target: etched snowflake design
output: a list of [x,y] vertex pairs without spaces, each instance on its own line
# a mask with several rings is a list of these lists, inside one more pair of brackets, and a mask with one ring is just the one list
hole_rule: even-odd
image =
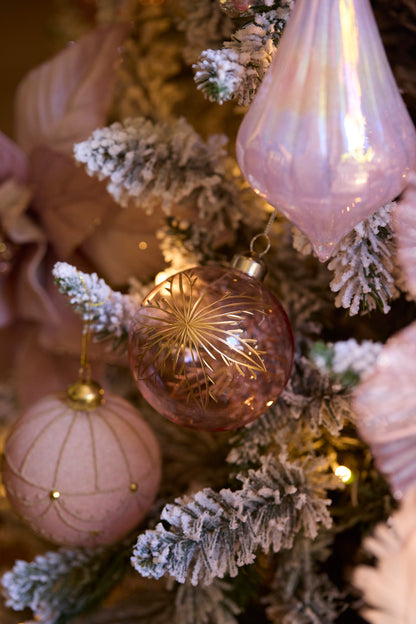
[[163,287],[163,295],[147,302],[139,322],[140,342],[137,357],[137,369],[140,379],[149,381],[158,377],[171,380],[172,394],[187,401],[193,401],[203,407],[225,389],[230,378],[226,370],[233,366],[239,374],[255,377],[258,372],[267,372],[257,339],[245,337],[247,333],[242,325],[257,312],[261,312],[258,298],[243,294],[236,294],[227,289],[214,300],[212,290],[198,288],[199,277],[188,271],[172,276]]

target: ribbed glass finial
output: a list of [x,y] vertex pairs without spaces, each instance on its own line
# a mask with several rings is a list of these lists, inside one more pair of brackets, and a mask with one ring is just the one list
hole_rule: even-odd
[[323,261],[330,257],[336,244],[358,223],[384,204],[394,199],[406,186],[406,178],[416,163],[416,136],[414,127],[394,80],[368,0],[296,0],[274,59],[253,102],[240,127],[237,139],[237,157],[243,173],[252,187],[305,233],[312,243],[318,257]]

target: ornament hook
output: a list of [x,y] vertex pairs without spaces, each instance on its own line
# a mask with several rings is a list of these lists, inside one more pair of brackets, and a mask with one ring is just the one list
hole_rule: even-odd
[[[250,250],[251,254],[261,258],[269,251],[271,244],[269,233],[272,227],[276,217],[277,211],[275,207],[272,213],[271,213],[263,232],[256,235],[251,239],[250,244]],[[266,243],[263,250],[259,251],[255,249],[256,243],[262,239]]]
[[[264,255],[269,251],[271,245],[269,236],[268,235],[263,233],[258,233],[260,234],[255,235],[250,242],[250,250],[251,254],[256,256],[260,258]],[[255,247],[257,242],[262,239],[265,241],[265,248],[261,251],[256,250]]]
[[[77,271],[78,276],[83,286],[87,296],[87,316],[84,320],[82,332],[81,352],[80,359],[79,380],[89,382],[91,379],[91,366],[89,360],[89,350],[91,339],[91,308],[93,305],[91,301],[88,289],[82,275]],[[96,305],[102,305],[101,303]]]
[[102,404],[104,392],[100,385],[91,379],[91,367],[89,359],[89,350],[91,339],[91,311],[92,307],[102,306],[104,302],[92,303],[87,286],[81,274],[77,271],[78,276],[83,286],[87,296],[87,315],[84,319],[81,344],[80,367],[77,381],[69,386],[67,390],[67,403],[74,409],[79,409],[83,411],[94,409]]
[[[262,258],[269,250],[271,246],[269,234],[277,213],[276,207],[271,214],[265,227],[263,232],[257,234],[250,240],[250,256],[240,255],[235,255],[231,262],[231,266],[252,277],[262,280],[265,278],[267,271],[266,265]],[[262,239],[265,247],[259,250],[255,248]]]

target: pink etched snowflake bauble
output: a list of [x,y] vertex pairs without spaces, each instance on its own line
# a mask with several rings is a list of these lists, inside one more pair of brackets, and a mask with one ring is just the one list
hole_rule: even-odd
[[211,431],[234,429],[253,421],[268,409],[283,390],[288,380],[293,362],[293,336],[287,316],[277,299],[264,286],[260,280],[234,268],[207,266],[185,270],[174,275],[157,286],[146,298],[136,314],[130,329],[129,342],[130,366],[137,386],[147,401],[161,414],[174,423],[196,429]]
[[102,402],[102,392],[96,384],[76,382],[66,393],[46,396],[26,411],[17,421],[10,432],[5,446],[3,479],[12,508],[38,533],[54,543],[70,546],[92,546],[112,543],[123,537],[138,524],[148,511],[156,495],[161,475],[161,463],[158,443],[152,431],[135,408],[121,398],[108,393]]
[[406,177],[416,163],[416,132],[391,72],[371,8],[369,0],[296,0],[273,60],[254,100],[240,127],[237,138],[237,157],[242,171],[251,186],[305,233],[311,242],[318,258],[323,262],[330,257],[336,244],[357,224],[400,193],[406,184]]
[[416,322],[392,336],[384,346],[373,370],[361,381],[354,394],[354,406],[357,416],[356,422],[359,433],[369,446],[374,456],[377,467],[384,474],[391,485],[394,495],[399,499],[409,489],[416,486],[416,404],[415,381],[416,359]]

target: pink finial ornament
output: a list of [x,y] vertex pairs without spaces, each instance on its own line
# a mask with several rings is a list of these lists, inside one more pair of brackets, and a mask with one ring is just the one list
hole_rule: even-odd
[[369,216],[373,211],[397,196],[406,185],[406,178],[416,161],[416,133],[389,66],[372,11],[368,0],[297,0],[286,27],[275,56],[261,87],[242,123],[237,138],[237,156],[242,171],[250,185],[271,204],[276,207],[308,236],[319,259],[324,262],[330,257],[336,244],[358,223]]

